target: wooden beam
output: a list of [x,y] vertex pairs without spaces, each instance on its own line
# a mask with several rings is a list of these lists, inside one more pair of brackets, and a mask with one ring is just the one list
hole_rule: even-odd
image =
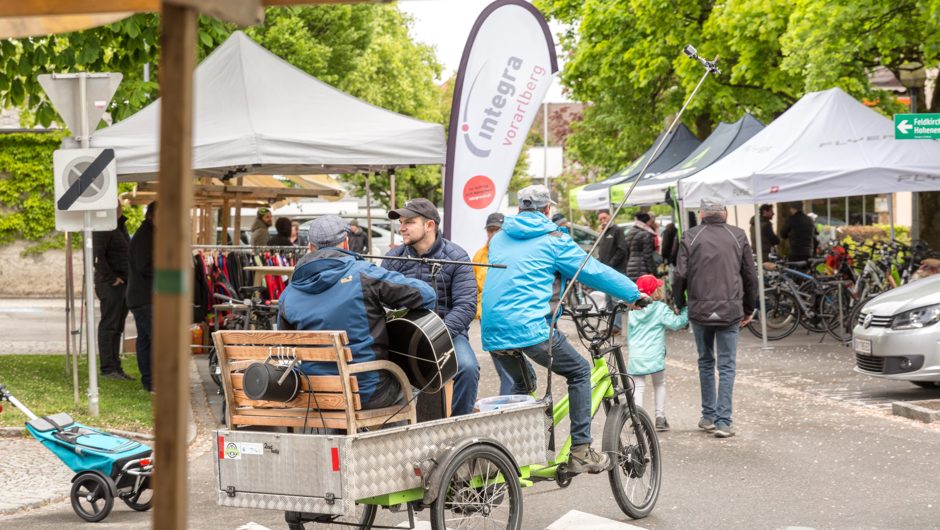
[[196,60],[197,12],[191,8],[164,3],[160,39],[161,59],[159,76],[161,87],[160,153],[159,158],[160,178],[158,192],[161,204],[158,210],[155,249],[153,345],[158,362],[154,362],[155,382],[155,456],[153,528],[181,530],[187,527],[188,494],[186,441],[188,409],[190,405],[190,326],[192,315],[192,277],[191,234],[192,178],[193,76]]
[[[235,216],[233,224],[234,244],[241,244],[241,218],[242,220],[241,210],[243,206],[243,200],[241,195],[235,195],[235,209],[234,214]],[[237,179],[237,185],[241,186],[243,183],[243,177],[239,176]]]
[[202,14],[242,26],[253,26],[261,23],[264,18],[264,9],[261,0],[165,0],[166,3],[192,8]]
[[230,200],[227,198],[223,200],[222,207],[222,218],[221,220],[222,226],[220,243],[224,245],[231,244],[231,240],[228,235],[228,230],[230,226],[230,219],[231,213]]
[[[155,12],[161,10],[161,0],[1,0],[0,5],[0,17],[15,17],[45,15],[65,15],[128,12]],[[264,6],[307,5],[345,3],[378,3],[374,0],[196,0],[166,0],[168,4],[172,2],[178,6],[191,7],[203,7],[214,10],[224,9],[227,4],[239,4],[239,19],[243,16],[247,7],[254,3]],[[229,20],[227,10],[220,13],[208,12],[204,13],[238,23],[238,20]]]

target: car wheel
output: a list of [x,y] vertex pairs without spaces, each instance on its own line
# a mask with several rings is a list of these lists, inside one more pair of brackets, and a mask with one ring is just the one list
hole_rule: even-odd
[[913,384],[919,387],[926,389],[936,389],[940,388],[940,382],[936,381],[912,381]]

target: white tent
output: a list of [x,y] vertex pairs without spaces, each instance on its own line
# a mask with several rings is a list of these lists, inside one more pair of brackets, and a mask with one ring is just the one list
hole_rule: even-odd
[[[194,86],[193,166],[195,175],[220,177],[244,174],[338,173],[444,163],[446,149],[442,125],[424,122],[379,108],[348,95],[318,80],[262,48],[242,32],[236,32],[196,68]],[[110,147],[115,149],[118,173],[128,180],[153,180],[158,171],[160,104],[158,100],[130,118],[95,133],[91,139],[91,147]]]
[[719,198],[730,204],[749,204],[908,191],[931,191],[940,189],[940,143],[928,140],[894,140],[893,121],[865,106],[838,88],[808,94],[738,149],[694,176],[679,181],[679,193],[688,208],[698,207],[703,198]]

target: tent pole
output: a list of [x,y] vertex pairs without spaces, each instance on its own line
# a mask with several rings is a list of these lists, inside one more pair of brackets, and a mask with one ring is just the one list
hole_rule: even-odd
[[832,227],[832,221],[831,202],[831,198],[827,198],[827,224],[829,232],[829,236],[830,240],[834,239],[834,230]]
[[[391,168],[388,172],[390,184],[390,200],[389,211],[396,209],[396,178],[395,169]],[[394,244],[394,235],[393,224],[390,222],[390,238],[389,243],[390,249]]]
[[891,242],[895,242],[895,232],[894,209],[895,193],[891,193],[888,198],[888,202],[890,234],[890,238]]
[[762,341],[762,350],[769,350],[767,336],[766,313],[766,302],[764,288],[763,266],[762,239],[762,231],[760,225],[760,217],[759,204],[753,204],[755,219],[755,239],[757,259],[757,274],[759,294],[759,300],[760,318]]
[[366,172],[365,177],[366,196],[367,218],[367,225],[368,229],[367,238],[367,245],[368,253],[372,256],[372,222],[371,201],[370,174]]
[[867,196],[863,195],[861,196],[862,202],[862,220],[861,225],[867,225],[867,212],[866,197]]
[[850,216],[849,214],[850,210],[850,197],[846,196],[845,199],[844,225],[847,226],[851,223],[849,222]]

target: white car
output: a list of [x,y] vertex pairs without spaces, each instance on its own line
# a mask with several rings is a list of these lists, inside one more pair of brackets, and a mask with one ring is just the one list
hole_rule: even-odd
[[855,354],[856,372],[882,378],[908,381],[925,388],[940,387],[940,274],[913,282],[875,297],[862,308],[857,324],[853,330],[853,347]]

